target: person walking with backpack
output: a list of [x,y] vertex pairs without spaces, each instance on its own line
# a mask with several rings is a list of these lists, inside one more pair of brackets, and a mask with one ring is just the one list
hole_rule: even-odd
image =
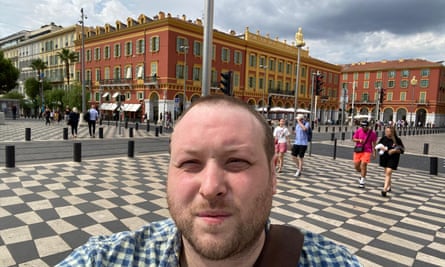
[[296,118],[297,123],[295,129],[295,138],[291,153],[294,161],[297,166],[297,170],[294,176],[300,176],[303,168],[303,160],[309,141],[309,132],[311,131],[309,122],[305,120],[304,115],[299,113]]
[[369,126],[369,122],[365,120],[360,123],[360,127],[353,135],[352,141],[356,143],[354,150],[353,157],[354,167],[356,171],[360,173],[361,176],[358,180],[360,189],[365,187],[365,181],[367,173],[367,166],[371,161],[371,155],[374,160],[376,157],[376,152],[375,147],[377,139],[377,135]]

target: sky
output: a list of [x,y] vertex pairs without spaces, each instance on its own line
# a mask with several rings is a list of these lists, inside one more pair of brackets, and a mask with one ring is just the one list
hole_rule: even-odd
[[[287,40],[288,45],[295,40],[295,34],[299,27],[303,29],[305,44],[312,57],[334,64],[342,64],[414,58],[423,59],[435,62],[445,60],[445,0],[437,0],[290,0],[214,0],[214,15],[213,28],[225,32],[232,30],[242,34],[247,26],[252,33],[259,31],[262,35],[270,34],[271,38],[277,37],[282,41]],[[128,17],[136,18],[141,14],[152,17],[162,11],[176,17],[186,15],[188,19],[194,20],[200,17],[204,22],[206,0],[61,0],[0,0],[0,39],[21,30],[32,30],[53,22],[57,25],[68,26],[78,23],[80,19],[80,9],[83,8],[86,16],[85,25],[93,27],[107,23],[114,25],[117,19],[125,23]]]

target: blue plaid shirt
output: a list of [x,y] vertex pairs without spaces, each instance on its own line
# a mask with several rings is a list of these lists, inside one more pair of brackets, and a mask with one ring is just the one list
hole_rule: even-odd
[[[134,232],[127,231],[114,234],[110,236],[102,236],[92,237],[87,243],[73,251],[69,256],[57,265],[58,267],[73,266],[143,266],[157,267],[179,266],[179,258],[181,250],[181,235],[174,223],[170,218],[162,221],[151,223]],[[361,266],[356,257],[349,253],[345,247],[336,244],[320,235],[305,231],[301,231],[304,235],[304,242],[298,266],[317,266],[334,267],[343,266]]]

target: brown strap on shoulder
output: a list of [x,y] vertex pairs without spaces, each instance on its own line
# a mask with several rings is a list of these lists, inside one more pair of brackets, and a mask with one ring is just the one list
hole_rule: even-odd
[[296,267],[298,264],[303,245],[304,237],[302,233],[295,227],[282,225],[270,225],[270,229],[266,234],[266,238],[265,243],[260,255],[254,265],[254,267],[268,267],[272,266],[277,267]]

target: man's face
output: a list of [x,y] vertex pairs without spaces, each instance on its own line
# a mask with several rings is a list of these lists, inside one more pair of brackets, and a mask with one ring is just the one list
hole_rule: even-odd
[[[171,144],[171,156],[168,173],[167,194],[170,213],[183,235],[185,244],[191,246],[199,255],[212,260],[220,260],[237,254],[249,247],[253,242],[257,241],[265,226],[272,204],[272,197],[276,189],[276,179],[273,169],[273,160],[268,162],[264,148],[264,135],[258,121],[250,114],[240,108],[228,108],[222,104],[210,106],[206,104],[201,104],[189,111],[176,127],[172,135]],[[243,127],[239,127],[239,121],[243,121]]]
[[284,119],[280,119],[279,124],[280,126],[284,126],[285,122],[285,120]]

